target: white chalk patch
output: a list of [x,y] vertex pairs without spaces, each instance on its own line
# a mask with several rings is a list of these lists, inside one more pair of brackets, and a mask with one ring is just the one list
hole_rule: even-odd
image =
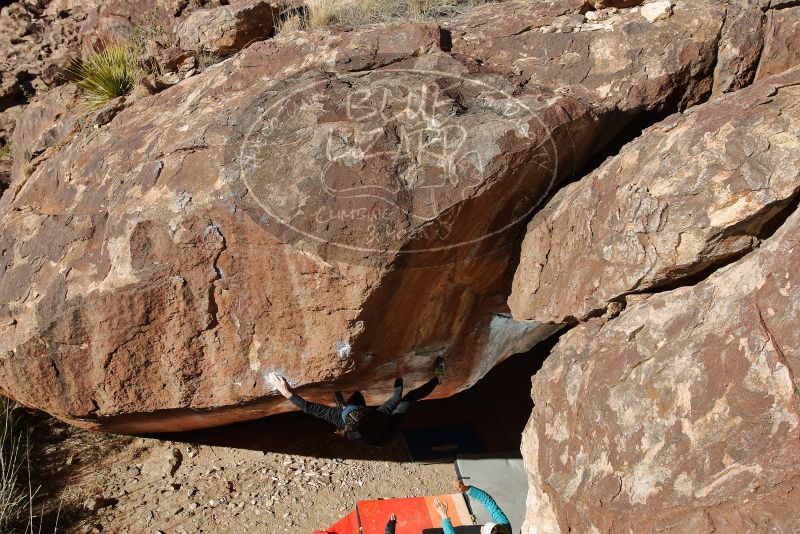
[[347,359],[350,357],[352,348],[348,341],[340,341],[335,344],[334,349],[339,358],[343,359]]
[[290,387],[294,387],[297,383],[289,378],[282,369],[274,367],[265,368],[262,374],[263,380],[267,390],[271,392],[276,392],[277,390],[271,383],[268,378],[269,373],[274,373],[278,376],[281,376],[285,378]]

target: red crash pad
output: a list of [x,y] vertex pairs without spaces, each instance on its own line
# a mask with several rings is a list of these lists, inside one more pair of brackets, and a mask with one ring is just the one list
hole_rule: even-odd
[[315,534],[360,534],[358,517],[357,512],[354,511],[349,514],[339,521],[324,531],[315,531]]
[[[441,522],[440,518],[433,505],[435,496],[365,501],[359,501],[356,506],[356,510],[324,531],[319,531],[314,534],[384,534],[385,527],[391,515],[395,514],[397,518],[396,534],[419,534],[423,529],[440,527]],[[459,493],[437,497],[448,505],[448,514],[454,526],[474,524],[463,495]]]

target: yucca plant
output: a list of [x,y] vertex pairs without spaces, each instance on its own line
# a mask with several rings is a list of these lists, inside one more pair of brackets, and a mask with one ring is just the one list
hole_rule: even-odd
[[111,100],[129,93],[138,81],[142,74],[142,70],[139,63],[139,54],[136,48],[128,44],[110,44],[101,51],[94,52],[82,61],[75,61],[69,71],[70,77],[75,84],[87,93],[89,102],[92,107],[101,107]]

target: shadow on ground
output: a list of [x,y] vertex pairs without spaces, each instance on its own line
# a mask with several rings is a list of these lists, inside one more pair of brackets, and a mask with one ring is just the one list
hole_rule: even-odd
[[133,438],[111,434],[95,433],[74,428],[39,411],[25,409],[23,418],[29,441],[28,457],[19,475],[25,490],[30,492],[33,504],[23,515],[18,524],[12,525],[9,533],[40,534],[63,532],[66,525],[76,525],[92,514],[81,502],[63,498],[74,486],[95,472],[113,456],[114,451],[125,447]]
[[[522,433],[533,408],[531,396],[531,378],[538,370],[557,340],[556,336],[526,353],[513,356],[497,366],[473,387],[450,398],[420,402],[415,405],[406,421],[406,428],[427,428],[466,424],[472,427],[488,453],[519,451]],[[180,442],[329,458],[365,459],[389,461],[409,461],[409,456],[402,439],[388,447],[379,449],[355,445],[335,435],[331,425],[301,413],[288,413],[213,429],[180,433],[159,434],[152,437]]]

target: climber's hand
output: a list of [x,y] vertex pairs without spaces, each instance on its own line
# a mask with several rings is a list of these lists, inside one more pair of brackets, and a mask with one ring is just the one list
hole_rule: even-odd
[[289,398],[293,395],[292,391],[288,383],[285,378],[276,374],[273,372],[269,373],[267,378],[274,388],[280,392],[284,397]]
[[469,487],[466,485],[464,483],[461,479],[458,479],[454,481],[454,485],[457,491],[462,493],[466,493],[468,491]]
[[448,517],[447,512],[447,505],[444,503],[437,497],[434,501],[434,507],[438,512],[442,520],[446,519]]

